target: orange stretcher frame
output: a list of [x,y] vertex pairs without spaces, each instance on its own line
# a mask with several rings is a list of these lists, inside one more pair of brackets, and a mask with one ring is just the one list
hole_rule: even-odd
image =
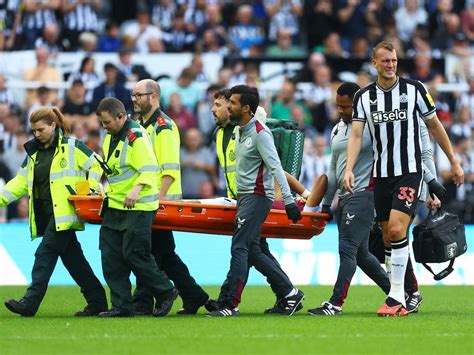
[[[234,221],[236,210],[236,206],[211,205],[181,201],[160,201],[159,207],[152,228],[179,231],[226,235],[233,235]],[[272,209],[262,227],[262,237],[269,238],[300,239],[310,239],[314,236],[321,234],[327,225],[327,214],[308,212],[303,212],[301,221],[294,223],[288,219],[285,211]],[[94,224],[100,224],[102,220],[99,214],[103,196],[72,195],[68,198],[74,205],[76,213],[87,222]]]

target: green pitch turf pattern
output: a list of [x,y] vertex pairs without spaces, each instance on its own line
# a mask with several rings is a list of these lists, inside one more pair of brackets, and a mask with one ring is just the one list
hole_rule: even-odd
[[[148,354],[155,353],[190,354],[194,353],[211,354],[239,353],[244,354],[288,354],[365,353],[390,354],[394,353],[427,354],[474,354],[474,287],[434,286],[420,288],[424,299],[419,313],[402,318],[378,318],[375,312],[385,298],[378,288],[369,286],[351,287],[342,317],[316,317],[307,315],[306,310],[329,298],[332,288],[325,286],[304,286],[300,288],[306,293],[305,308],[291,317],[273,316],[263,316],[262,311],[275,301],[269,287],[247,287],[244,291],[240,317],[212,319],[204,316],[204,308],[195,316],[176,316],[176,310],[182,305],[179,298],[170,315],[164,318],[142,317],[123,319],[74,318],[72,314],[83,307],[84,303],[78,287],[50,287],[37,315],[33,318],[23,318],[11,313],[0,304],[0,354],[124,354]],[[21,297],[26,287],[0,287],[0,300]],[[215,287],[205,287],[212,297],[216,297],[219,289]]]

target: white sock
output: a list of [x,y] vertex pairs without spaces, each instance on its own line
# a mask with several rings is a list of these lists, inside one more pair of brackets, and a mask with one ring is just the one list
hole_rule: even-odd
[[392,242],[391,268],[391,275],[390,279],[391,283],[391,288],[389,296],[395,300],[406,306],[405,298],[404,283],[405,274],[408,261],[409,251],[408,242],[407,237],[399,241]]
[[293,288],[291,292],[290,290],[290,294],[289,292],[285,297],[286,298],[296,295],[298,293],[298,289],[297,288]]
[[386,271],[389,279],[390,281],[391,273],[391,264],[390,266],[391,260],[391,249],[389,249],[385,248],[385,261]]

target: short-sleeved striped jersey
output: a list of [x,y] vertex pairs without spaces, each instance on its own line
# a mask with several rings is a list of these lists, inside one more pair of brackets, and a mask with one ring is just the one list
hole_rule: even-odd
[[[86,3],[84,4],[78,4],[75,8],[68,12],[64,14],[64,24],[66,28],[72,31],[76,31],[80,32],[87,31],[98,32],[98,20],[96,11],[92,5]],[[77,0],[68,0],[67,3],[75,3]]]
[[375,83],[371,84],[357,92],[353,101],[354,108],[353,113],[353,120],[367,122],[371,133],[374,153],[374,177],[390,177],[413,173],[422,172],[420,120],[430,118],[435,111],[435,105],[429,93],[421,82],[397,77],[397,82],[390,88],[384,89]]
[[55,11],[50,9],[41,9],[39,10],[29,11],[25,11],[23,17],[23,25],[24,31],[33,30],[41,30],[45,27],[50,24],[56,24],[57,20],[55,15]]

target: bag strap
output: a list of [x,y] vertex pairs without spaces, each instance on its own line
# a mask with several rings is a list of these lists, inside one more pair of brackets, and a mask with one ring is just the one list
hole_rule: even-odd
[[448,266],[443,270],[437,274],[435,274],[430,266],[426,263],[422,263],[422,264],[430,273],[434,275],[434,279],[437,281],[444,279],[446,277],[454,271],[453,267],[455,259],[453,259],[455,258],[451,259]]

